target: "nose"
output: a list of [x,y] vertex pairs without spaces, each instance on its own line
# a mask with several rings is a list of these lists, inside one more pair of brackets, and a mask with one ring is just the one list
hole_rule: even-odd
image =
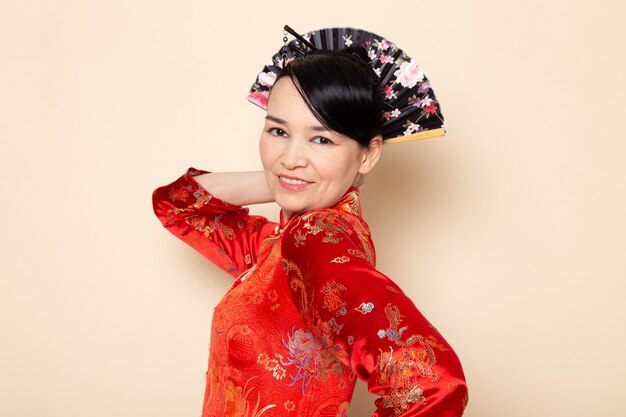
[[297,138],[292,138],[287,141],[285,149],[281,159],[281,163],[285,168],[290,169],[294,169],[307,166],[308,160],[306,153],[306,145],[305,141]]

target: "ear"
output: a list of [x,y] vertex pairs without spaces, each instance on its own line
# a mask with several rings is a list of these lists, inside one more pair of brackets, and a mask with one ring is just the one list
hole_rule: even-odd
[[382,149],[382,136],[379,135],[372,138],[369,143],[367,147],[363,152],[361,164],[359,169],[359,173],[366,174],[370,172],[374,167],[378,161],[381,155]]

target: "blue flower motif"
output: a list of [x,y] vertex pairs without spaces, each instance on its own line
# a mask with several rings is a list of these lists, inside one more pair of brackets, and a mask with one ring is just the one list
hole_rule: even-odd
[[362,302],[358,308],[355,308],[356,311],[358,311],[363,314],[367,314],[371,312],[374,308],[374,304],[370,302],[367,303],[363,302]]

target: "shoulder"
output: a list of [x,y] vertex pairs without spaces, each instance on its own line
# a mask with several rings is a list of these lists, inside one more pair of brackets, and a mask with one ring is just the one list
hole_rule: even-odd
[[335,208],[328,208],[315,210],[299,215],[290,220],[283,231],[282,248],[285,256],[300,251],[305,251],[308,257],[314,257],[318,254],[334,252],[334,249],[340,248],[359,254],[373,265],[375,261],[375,252],[368,225],[360,215]]

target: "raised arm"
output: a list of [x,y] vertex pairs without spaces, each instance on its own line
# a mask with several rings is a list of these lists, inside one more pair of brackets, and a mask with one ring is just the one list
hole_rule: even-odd
[[271,202],[272,196],[266,182],[263,171],[250,171],[248,172],[205,173],[195,176],[194,179],[212,195],[231,204],[241,206]]
[[374,268],[373,255],[368,246],[369,234],[366,225],[355,218],[345,218],[329,210],[315,212],[295,219],[285,231],[283,238],[283,259],[296,303],[306,323],[337,357],[367,383],[370,392],[381,397],[375,401],[376,409],[373,416],[461,417],[467,397],[467,390],[460,362],[450,346],[395,283]]
[[[252,204],[267,201],[266,194],[262,186],[258,185],[259,175],[255,173],[213,174],[191,168],[185,174],[172,183],[156,189],[153,194],[153,206],[155,213],[164,226],[173,234],[195,249],[215,264],[236,278],[256,262],[261,241],[274,230],[275,224],[260,216],[248,215],[248,209],[225,201],[212,193],[231,198],[238,203]],[[203,183],[212,188],[211,192],[201,184]]]

